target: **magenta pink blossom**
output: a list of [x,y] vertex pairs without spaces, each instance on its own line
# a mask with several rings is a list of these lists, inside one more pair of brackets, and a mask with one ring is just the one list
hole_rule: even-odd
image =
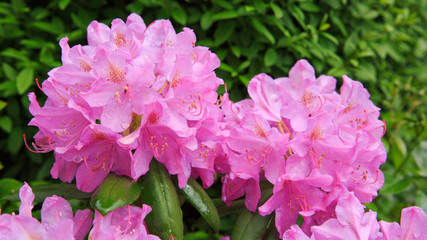
[[135,206],[125,206],[112,211],[105,216],[103,216],[97,211],[95,211],[95,215],[94,224],[92,229],[89,235],[89,239],[98,239],[113,240],[118,239],[129,240],[133,239],[138,240],[160,240],[160,238],[154,235],[149,234],[145,225],[144,219],[151,209],[148,205],[144,205],[140,208]]
[[[29,124],[40,128],[35,137],[34,151],[43,152],[54,151],[56,160],[51,172],[53,177],[69,182],[76,178],[78,189],[92,192],[109,172],[130,176],[136,180],[147,172],[149,163],[153,157],[164,164],[171,174],[178,175],[180,188],[184,186],[191,175],[202,178],[205,188],[213,183],[215,158],[223,156],[219,131],[205,131],[206,127],[219,129],[218,123],[220,116],[216,90],[224,82],[215,75],[214,70],[219,67],[219,59],[208,48],[195,45],[196,37],[191,29],[185,28],[177,34],[169,20],[158,20],[147,26],[138,14],[130,14],[125,22],[119,19],[113,20],[110,27],[94,20],[88,27],[88,45],[68,46],[68,38],[64,38],[60,41],[63,65],[50,71],[49,78],[43,82],[41,90],[48,96],[44,106],[40,107],[33,92],[28,95],[31,101],[30,110],[34,117]],[[208,146],[210,152],[217,150],[204,160],[198,154],[206,151]]]
[[402,210],[400,225],[396,222],[390,223],[384,221],[380,221],[381,231],[384,236],[384,240],[413,240],[411,239],[423,240],[427,239],[427,214],[421,208],[417,207],[409,207]]
[[281,236],[294,224],[300,214],[305,219],[303,229],[305,233],[310,234],[310,227],[320,224],[331,218],[339,198],[344,193],[351,191],[362,203],[371,202],[383,184],[385,178],[379,168],[386,160],[386,152],[381,139],[384,132],[384,123],[378,119],[380,111],[369,98],[369,94],[362,84],[345,76],[343,84],[339,93],[335,91],[336,81],[334,77],[322,75],[316,78],[314,68],[305,60],[300,60],[290,69],[289,76],[274,79],[265,74],[258,74],[249,82],[248,91],[251,98],[234,104],[229,100],[227,92],[222,98],[221,107],[224,117],[220,126],[224,137],[223,148],[227,158],[228,166],[223,163],[219,169],[225,174],[223,185],[223,199],[228,205],[233,200],[246,195],[246,205],[250,211],[255,211],[260,197],[259,182],[266,180],[274,185],[273,196],[257,210],[263,215],[269,214],[275,211],[277,228]]
[[55,195],[46,198],[43,203],[41,211],[41,223],[36,219],[32,217],[31,211],[33,207],[34,194],[28,184],[26,182],[20,189],[19,193],[21,201],[21,205],[19,211],[19,215],[4,214],[0,215],[0,239],[34,239],[83,240],[89,231],[92,225],[92,215],[90,209],[82,210],[78,210],[73,218],[73,212],[69,203],[64,199]]

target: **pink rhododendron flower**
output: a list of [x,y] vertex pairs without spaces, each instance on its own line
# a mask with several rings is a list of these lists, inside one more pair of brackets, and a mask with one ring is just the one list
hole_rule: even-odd
[[319,225],[333,217],[338,199],[344,193],[351,191],[362,203],[371,202],[383,184],[385,178],[379,168],[386,160],[386,152],[380,137],[384,134],[384,123],[378,119],[380,111],[369,98],[369,94],[362,84],[347,77],[343,77],[344,82],[339,93],[335,91],[336,79],[330,76],[320,76],[316,78],[314,68],[305,60],[300,60],[290,69],[289,76],[274,79],[265,74],[258,74],[249,82],[248,91],[251,98],[235,103],[230,102],[227,92],[222,98],[221,106],[224,116],[220,125],[224,137],[223,148],[226,154],[229,168],[224,164],[221,170],[225,175],[223,182],[223,199],[228,204],[236,198],[246,195],[246,205],[250,211],[255,211],[259,200],[259,182],[266,180],[274,185],[273,196],[257,210],[263,215],[269,214],[275,211],[276,217],[276,226],[281,236],[297,221],[299,214],[305,219],[303,229],[306,234],[311,234],[310,230],[311,226]]
[[[219,59],[208,48],[195,45],[196,37],[191,29],[185,28],[177,34],[169,20],[158,20],[147,26],[138,14],[130,14],[125,22],[119,19],[113,20],[110,27],[94,20],[88,27],[88,45],[68,46],[68,38],[61,39],[62,61],[63,65],[50,71],[49,78],[43,82],[41,90],[48,96],[44,106],[40,107],[33,92],[28,95],[31,101],[30,110],[34,117],[29,124],[40,128],[35,137],[34,151],[43,152],[54,151],[56,160],[51,172],[53,177],[69,182],[76,178],[78,188],[83,191],[93,191],[109,172],[130,176],[136,180],[148,171],[149,163],[153,157],[164,164],[171,174],[178,174],[179,186],[183,187],[191,175],[201,178],[206,188],[213,183],[214,161],[217,157],[223,156],[219,131],[206,131],[206,125],[213,129],[219,129],[218,122],[221,117],[217,100],[216,88],[224,82],[215,75],[214,70],[219,67]],[[207,150],[206,146],[215,152],[203,161],[198,154]]]
[[384,240],[416,240],[423,240],[427,239],[427,214],[421,208],[417,207],[409,207],[402,210],[400,225],[396,222],[390,223],[384,221],[380,221],[381,231],[384,236]]
[[149,234],[146,228],[144,220],[147,214],[151,211],[151,207],[147,205],[143,205],[142,208],[137,207],[133,206],[125,206],[112,211],[105,216],[103,216],[97,211],[95,211],[95,215],[94,224],[92,229],[89,235],[89,239],[103,239],[107,240],[124,239],[128,240],[132,239],[139,240],[160,240],[160,238],[154,235]]
[[24,183],[20,190],[21,207],[20,205],[19,215],[4,214],[0,215],[0,239],[36,239],[83,240],[89,231],[92,225],[92,215],[89,209],[77,211],[74,217],[72,209],[69,203],[64,199],[55,195],[46,198],[43,203],[41,211],[41,223],[36,219],[31,216],[31,211],[33,207],[34,194],[28,184]]
[[320,226],[313,226],[311,229],[316,240],[317,239],[365,239],[370,240],[381,239],[381,235],[379,232],[379,225],[376,218],[376,213],[371,211],[365,213],[364,207],[354,195],[353,193],[346,193],[339,199],[335,210],[336,212],[336,218],[332,218],[328,220]]

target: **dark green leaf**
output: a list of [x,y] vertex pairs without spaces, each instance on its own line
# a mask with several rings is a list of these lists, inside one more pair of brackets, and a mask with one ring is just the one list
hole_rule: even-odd
[[[31,187],[35,196],[35,202],[43,202],[45,198],[54,195],[56,195],[66,199],[87,199],[91,197],[91,193],[85,193],[78,190],[74,184],[59,183],[61,184],[47,184],[32,186]],[[13,191],[8,194],[1,195],[2,199],[6,200],[15,201],[19,201],[19,191]],[[23,184],[19,182],[19,187],[16,188],[17,182],[10,180],[5,179],[13,185],[15,190],[20,188]],[[3,182],[0,182],[0,186],[3,186]],[[3,189],[0,192],[3,194]],[[0,181],[6,180],[4,179]]]
[[273,44],[275,44],[275,39],[273,35],[271,33],[265,26],[263,23],[256,18],[252,18],[252,23],[254,27],[258,32],[262,34]]
[[19,152],[19,151],[22,146],[23,142],[22,133],[22,128],[19,126],[13,127],[7,139],[7,143],[8,149],[10,152],[15,154]]
[[256,10],[258,12],[261,14],[264,14],[266,10],[266,4],[267,6],[266,2],[265,4],[263,0],[254,0],[253,3]]
[[59,0],[58,5],[59,9],[61,10],[65,10],[71,1],[72,0]]
[[23,183],[14,179],[6,178],[0,180],[0,199],[4,200],[19,201],[19,195],[18,191],[19,189],[23,184]]
[[395,194],[403,191],[408,188],[411,183],[411,180],[407,178],[401,178],[403,179],[399,179],[395,180],[389,179],[389,181],[385,181],[384,187],[379,190],[380,194]]
[[151,233],[156,235],[163,239],[171,239],[171,234],[175,240],[183,240],[183,224],[182,213],[176,189],[171,180],[166,170],[161,163],[157,162],[157,160],[153,159],[150,165],[150,169],[146,175],[142,177],[142,202],[149,205],[152,207],[152,212],[146,216],[146,220],[147,226]]
[[203,30],[205,30],[209,29],[214,21],[212,16],[213,14],[213,12],[212,11],[208,11],[206,12],[205,12],[201,18],[201,19],[200,23]]
[[141,189],[138,183],[134,182],[131,178],[124,176],[120,176],[113,174],[109,174],[104,180],[102,184],[98,187],[91,200],[91,206],[100,212],[104,216],[110,212],[118,208],[128,205],[132,203],[137,199],[138,199],[141,193]]
[[237,219],[232,231],[231,235],[231,239],[240,240],[257,240],[261,238],[264,233],[267,229],[270,222],[272,218],[273,214],[268,215],[263,217],[257,212],[253,213],[243,208],[242,212]]
[[215,43],[216,46],[218,46],[225,42],[225,41],[229,39],[235,28],[236,22],[234,21],[223,21],[219,23],[214,33]]
[[227,1],[223,0],[214,0],[213,2],[228,10],[233,10],[233,5]]
[[187,185],[180,189],[187,199],[197,210],[212,228],[215,232],[219,231],[220,224],[220,220],[217,209],[209,196],[203,188],[198,184],[196,180],[189,178]]
[[16,81],[16,86],[19,94],[21,94],[25,93],[30,86],[31,86],[34,80],[34,73],[33,69],[29,68],[24,68],[18,75]]
[[303,28],[307,28],[306,27],[304,20],[305,22],[305,16],[303,11],[299,8],[293,5],[292,4],[290,11],[291,14],[298,22]]

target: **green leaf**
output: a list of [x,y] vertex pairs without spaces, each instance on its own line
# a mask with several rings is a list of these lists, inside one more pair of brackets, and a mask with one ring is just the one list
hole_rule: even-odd
[[336,45],[340,44],[339,43],[339,41],[332,35],[326,32],[321,32],[320,35],[328,39]]
[[269,48],[264,56],[264,62],[265,66],[269,67],[274,65],[276,63],[277,59],[277,54],[275,49],[273,48]]
[[227,10],[229,11],[225,11],[217,13],[212,15],[212,19],[215,21],[217,21],[221,20],[237,18],[238,16],[237,12],[233,10]]
[[243,209],[241,213],[238,217],[232,231],[231,235],[231,239],[240,240],[257,240],[261,238],[263,234],[267,229],[270,222],[272,218],[273,214],[268,215],[263,217],[257,212],[253,213],[245,209]]
[[299,8],[293,5],[290,8],[291,14],[305,30],[306,27],[305,22],[304,23],[305,17],[304,12]]
[[4,109],[7,105],[7,102],[6,102],[2,100],[0,100],[0,111]]
[[201,28],[204,30],[206,30],[210,28],[214,21],[213,18],[213,11],[206,11],[201,18],[200,25],[201,23]]
[[32,84],[34,80],[34,72],[32,68],[24,68],[18,75],[16,81],[16,86],[19,94],[21,95],[27,91],[27,90]]
[[[12,129],[12,121],[10,117],[8,116],[2,116],[0,119],[0,128],[4,130],[5,132],[10,133]],[[2,109],[1,105],[2,103],[6,104],[5,102],[1,101],[0,102],[0,110]]]
[[273,44],[275,44],[275,39],[273,35],[271,33],[265,26],[263,23],[256,18],[252,18],[252,23],[254,27],[258,32],[262,34]]
[[427,194],[422,191],[423,190],[418,190],[416,194],[415,202],[417,206],[421,207],[426,213],[427,211]]
[[2,65],[2,68],[5,75],[8,79],[12,81],[16,80],[16,72],[14,68],[7,63],[5,61]]
[[249,60],[245,60],[247,61],[242,62],[237,69],[238,72],[240,72],[245,69],[249,67],[251,63],[251,61]]
[[233,54],[238,58],[240,58],[241,54],[240,48],[238,46],[234,46],[234,45],[230,47]]
[[13,127],[7,139],[7,144],[9,152],[10,152],[14,154],[18,153],[23,144],[22,129],[20,126]]
[[300,4],[300,8],[306,11],[311,12],[320,12],[321,10],[321,9],[318,5],[311,2],[301,2]]
[[379,191],[380,194],[394,194],[399,193],[403,191],[407,188],[408,188],[411,183],[411,180],[407,178],[400,178],[402,179],[398,179],[390,181],[385,181],[383,188],[382,187]]
[[423,176],[427,176],[427,141],[422,141],[413,151],[412,156],[413,156],[416,163],[417,164],[421,171]]
[[72,0],[59,0],[58,5],[59,9],[61,10],[65,10],[67,6],[68,6],[71,1]]
[[224,21],[219,23],[214,33],[215,43],[216,46],[218,46],[225,42],[227,40],[228,40],[234,31],[236,23],[236,21]]
[[209,196],[196,180],[189,178],[186,186],[184,186],[181,190],[184,195],[187,199],[197,210],[212,228],[215,232],[219,231],[220,224],[220,220],[218,212],[214,204]]
[[187,15],[185,11],[181,6],[177,4],[173,9],[172,8],[171,14],[174,20],[175,20],[182,25],[185,25],[187,21]]
[[153,159],[150,165],[150,169],[147,174],[142,177],[142,202],[149,205],[152,207],[152,211],[145,219],[149,230],[150,228],[150,233],[157,235],[162,239],[171,239],[171,234],[175,240],[183,240],[183,224],[182,213],[176,189],[171,180],[166,170],[161,163],[157,162],[157,160]]
[[233,5],[227,1],[223,0],[214,0],[213,2],[228,10],[233,10]]
[[265,13],[266,9],[266,2],[265,4],[263,0],[254,0],[253,3],[255,8],[258,13],[263,14]]
[[[88,199],[91,197],[91,193],[82,192],[76,188],[77,187],[73,184],[59,183],[61,184],[47,184],[32,186],[31,187],[35,196],[35,202],[43,202],[45,198],[54,195],[56,195],[66,199]],[[4,179],[0,181],[0,197],[5,200],[14,201],[19,201],[19,191],[13,191],[6,195],[2,195],[4,190],[2,188]],[[16,187],[16,182],[11,179],[8,183]],[[18,189],[23,185],[19,181],[19,187],[14,189]]]
[[279,19],[283,17],[283,12],[281,8],[277,5],[272,2],[270,4],[271,9],[272,9],[274,14],[276,18],[280,18]]
[[19,201],[19,195],[18,191],[19,189],[23,184],[23,183],[17,180],[9,178],[5,178],[0,180],[0,199],[3,200]]
[[137,199],[138,199],[141,193],[141,189],[138,183],[134,182],[131,178],[124,176],[120,176],[113,174],[109,174],[104,180],[102,184],[98,187],[91,200],[91,206],[100,212],[104,216],[110,212],[118,208],[128,205],[132,203]]
[[368,64],[364,63],[365,64],[360,64],[356,69],[355,73],[357,80],[361,81],[362,82],[376,82],[377,80],[376,70],[374,66],[372,64]]

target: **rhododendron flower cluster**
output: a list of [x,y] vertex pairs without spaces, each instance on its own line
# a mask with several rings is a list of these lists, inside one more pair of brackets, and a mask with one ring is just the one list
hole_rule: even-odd
[[19,215],[4,214],[0,215],[0,239],[40,239],[83,240],[92,226],[92,215],[90,209],[81,210],[77,210],[74,217],[72,209],[69,203],[64,199],[55,195],[50,197],[47,197],[43,203],[41,211],[41,224],[37,219],[32,217],[33,202],[35,197],[30,186],[26,183],[19,189],[19,195],[21,200],[21,204],[19,210]]
[[353,192],[342,194],[338,201],[336,208],[336,217],[329,219],[319,226],[312,226],[312,234],[310,238],[302,231],[298,225],[292,225],[290,229],[285,232],[283,239],[288,240],[325,240],[342,239],[357,240],[361,239],[372,240],[389,240],[412,239],[427,239],[427,229],[425,228],[427,219],[427,215],[420,207],[409,207],[402,210],[401,221],[401,227],[397,222],[390,223],[383,221],[378,222],[376,218],[376,213],[371,210],[365,213],[364,207],[354,195]]
[[[368,92],[361,83],[344,76],[340,91],[336,91],[336,79],[330,76],[316,76],[314,68],[305,60],[298,61],[289,72],[289,76],[275,79],[264,73],[254,76],[248,87],[250,98],[235,103],[230,100],[227,92],[218,99],[217,89],[223,82],[213,71],[221,65],[217,56],[205,47],[195,45],[196,37],[192,30],[187,28],[177,34],[168,20],[158,20],[147,26],[139,15],[130,14],[125,22],[119,19],[113,20],[111,27],[93,20],[88,27],[88,45],[69,47],[68,38],[60,39],[63,66],[51,70],[40,88],[48,96],[42,108],[38,102],[35,93],[29,93],[30,104],[29,109],[34,117],[28,125],[39,127],[33,146],[36,152],[54,152],[55,162],[51,170],[52,177],[68,182],[76,181],[77,189],[86,192],[93,192],[110,172],[131,177],[135,181],[148,172],[151,159],[161,162],[172,175],[177,175],[179,188],[183,188],[190,177],[201,178],[205,189],[213,185],[215,173],[222,176],[222,198],[226,204],[244,196],[246,208],[264,216],[275,212],[275,224],[281,239],[425,239],[427,215],[418,207],[403,209],[401,224],[376,221],[376,212],[365,212],[362,203],[370,203],[384,183],[384,176],[378,167],[386,161],[386,151],[381,141],[386,126],[379,118],[379,108],[372,103]],[[21,205],[19,215],[0,214],[0,238],[18,239],[23,236],[39,239],[83,239],[89,232],[89,239],[160,239],[148,233],[144,220],[151,210],[150,206],[127,206],[116,209],[103,216],[96,209],[93,222],[90,210],[77,211],[74,217],[71,207],[65,199],[55,196],[46,199],[41,210],[41,223],[31,216],[34,195],[26,183],[20,190]],[[300,216],[304,220],[301,226],[295,224]],[[262,196],[267,200],[260,203]]]
[[229,170],[224,178],[223,191],[223,199],[227,203],[246,194],[246,205],[249,210],[256,211],[261,196],[260,181],[267,180],[274,185],[272,197],[259,208],[260,215],[266,215],[276,211],[276,226],[281,235],[295,223],[300,214],[305,218],[303,229],[310,233],[310,226],[321,224],[334,215],[338,198],[350,190],[363,203],[370,202],[377,194],[378,189],[382,187],[384,178],[379,166],[386,161],[386,151],[381,141],[385,128],[384,123],[378,119],[380,110],[370,101],[368,92],[361,83],[344,76],[340,93],[335,92],[336,78],[322,75],[316,79],[314,68],[305,60],[300,60],[291,69],[288,77],[273,79],[265,74],[259,74],[250,81],[248,91],[251,98],[237,103],[231,103],[226,96],[222,107],[225,115],[223,129],[225,139],[223,148],[229,158]]
[[44,200],[41,211],[41,224],[37,219],[32,217],[33,202],[35,197],[29,185],[26,183],[19,189],[19,195],[21,200],[21,204],[19,210],[19,215],[4,214],[0,215],[0,239],[44,239],[49,240],[53,239],[64,240],[83,240],[89,232],[89,239],[129,239],[161,240],[157,236],[149,234],[144,223],[144,217],[152,210],[149,206],[144,204],[141,208],[134,206],[125,206],[108,213],[105,217],[95,210],[95,217],[92,223],[92,214],[89,209],[81,210],[77,210],[74,217],[72,209],[69,203],[64,199],[55,195]]
[[38,152],[54,151],[55,162],[51,172],[53,177],[69,182],[76,178],[78,189],[89,193],[96,188],[110,172],[129,176],[136,179],[147,172],[150,161],[153,157],[164,164],[171,174],[178,174],[180,188],[184,186],[190,176],[201,177],[206,188],[212,184],[214,172],[213,164],[214,156],[210,152],[217,144],[215,132],[219,109],[216,103],[218,86],[224,82],[212,71],[219,66],[219,59],[204,46],[195,46],[196,38],[192,30],[187,28],[177,34],[168,20],[158,20],[147,26],[138,14],[130,14],[125,22],[119,19],[112,20],[111,28],[94,20],[88,27],[88,45],[68,47],[68,38],[61,39],[62,59],[63,65],[50,71],[48,79],[43,82],[41,90],[48,96],[43,108],[39,106],[34,93],[30,93],[30,112],[34,117],[29,124],[39,128],[33,145]]

